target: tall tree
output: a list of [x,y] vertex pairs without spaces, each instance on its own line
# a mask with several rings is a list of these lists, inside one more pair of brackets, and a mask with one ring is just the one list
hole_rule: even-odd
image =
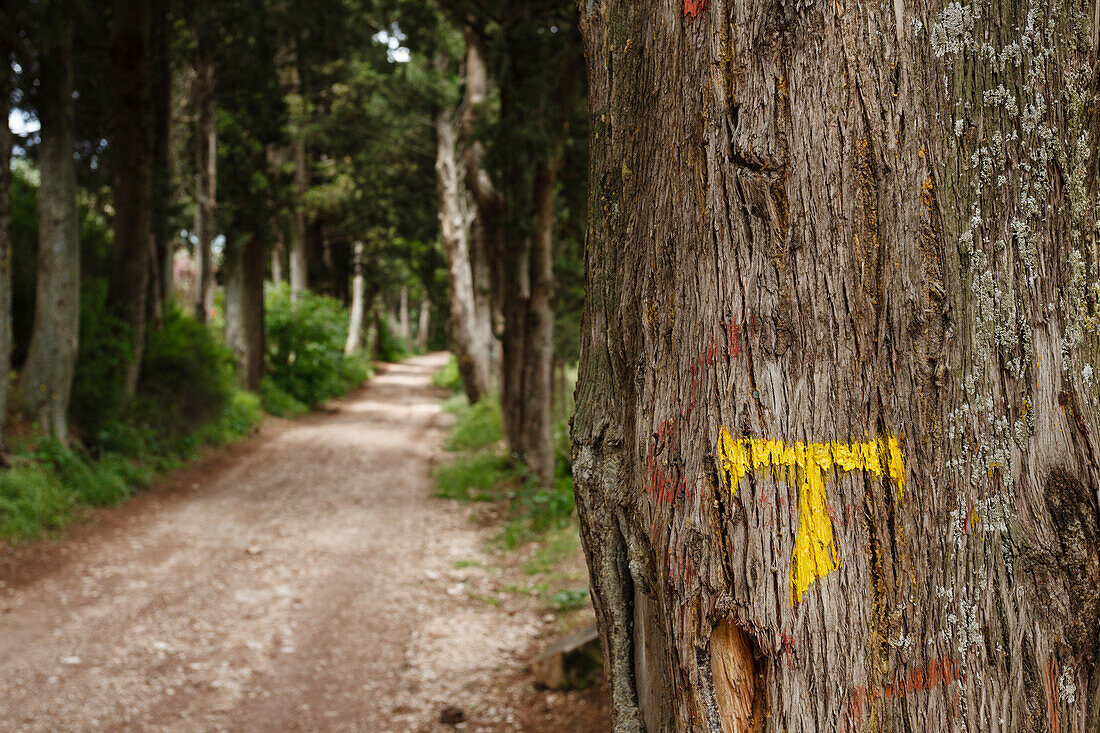
[[194,245],[195,277],[194,312],[199,321],[205,323],[212,305],[213,291],[213,241],[217,234],[218,166],[217,105],[217,83],[213,44],[214,39],[200,39],[196,42],[196,101],[197,107],[195,196],[196,240]]
[[111,53],[114,89],[112,137],[110,143],[113,174],[114,222],[114,241],[109,289],[111,311],[128,326],[131,357],[124,376],[125,393],[132,396],[136,387],[144,342],[145,320],[154,244],[151,216],[154,151],[153,75],[155,71],[152,44],[152,0],[114,0],[113,7]]
[[67,414],[77,353],[80,291],[80,256],[76,193],[74,100],[73,95],[73,7],[65,0],[40,3],[37,9],[38,81],[36,108],[41,127],[38,163],[40,174],[40,184],[37,198],[39,243],[34,321],[28,353],[15,388],[14,400],[32,419],[39,420],[48,431],[62,441],[68,440]]
[[573,447],[577,500],[610,683],[615,731],[1092,730],[1100,729],[1100,510],[1097,290],[1098,188],[1097,16],[1091,3],[890,4],[703,2],[651,6],[608,0],[583,6],[591,97],[592,155],[586,301]]
[[13,346],[12,294],[11,172],[12,135],[8,122],[11,106],[12,84],[12,53],[16,38],[15,27],[0,30],[0,121],[0,222],[0,449],[4,444],[2,432],[6,419],[9,379]]
[[436,174],[442,244],[447,257],[450,292],[449,296],[451,337],[467,399],[473,405],[489,392],[491,378],[490,347],[491,333],[488,323],[479,319],[475,297],[473,270],[471,266],[469,244],[470,219],[458,146],[458,136],[452,112],[444,106],[435,115],[436,140]]

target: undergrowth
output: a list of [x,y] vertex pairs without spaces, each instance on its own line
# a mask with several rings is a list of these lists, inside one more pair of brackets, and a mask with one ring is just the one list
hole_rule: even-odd
[[[507,501],[509,509],[508,518],[501,531],[500,542],[510,549],[542,536],[548,530],[570,526],[575,517],[575,509],[568,438],[567,422],[563,420],[555,426],[556,472],[554,486],[542,488],[522,463],[509,455],[502,440],[501,411],[498,395],[492,394],[471,407],[460,393],[445,402],[444,409],[455,414],[456,418],[445,445],[455,455],[435,469],[436,496],[469,501]],[[449,384],[458,367],[453,360],[434,380],[440,387]]]

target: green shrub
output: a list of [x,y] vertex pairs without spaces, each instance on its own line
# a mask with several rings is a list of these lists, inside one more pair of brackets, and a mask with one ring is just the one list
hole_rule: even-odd
[[0,537],[8,540],[36,538],[44,532],[59,529],[68,517],[73,501],[73,495],[64,489],[52,474],[43,466],[31,464],[21,466],[17,465],[0,473]]
[[490,447],[502,439],[501,410],[499,400],[494,397],[488,397],[471,406],[467,406],[459,410],[458,418],[447,441],[446,448],[452,451],[471,451]]
[[122,418],[126,403],[124,380],[125,372],[132,362],[130,328],[124,323],[110,314],[107,307],[107,280],[98,278],[85,280],[81,289],[79,344],[70,402],[70,418],[86,441],[92,444],[97,443],[98,435],[105,425]]
[[289,287],[284,284],[269,289],[266,296],[265,332],[267,369],[273,383],[281,390],[303,404],[311,406],[345,393],[346,385],[343,349],[348,329],[348,313],[338,300],[306,291],[299,292],[297,300],[292,302]]
[[463,386],[459,369],[458,358],[453,354],[451,354],[447,364],[432,376],[432,385],[442,388],[448,389],[453,393],[457,393],[463,391]]
[[147,336],[134,410],[137,421],[166,436],[182,435],[220,416],[234,393],[234,370],[231,352],[214,336],[210,329],[196,320],[173,309],[165,316],[163,328],[150,330]]
[[489,501],[503,498],[504,494],[501,484],[518,476],[518,470],[509,458],[495,453],[481,453],[462,456],[439,466],[435,470],[436,485],[435,496],[439,497],[472,501]]
[[269,376],[265,376],[261,383],[261,398],[264,411],[278,417],[293,417],[306,414],[310,408],[280,388],[276,382]]
[[377,323],[377,356],[380,361],[392,363],[405,359],[409,354],[408,346],[402,338],[390,330],[389,325],[384,318],[378,318]]

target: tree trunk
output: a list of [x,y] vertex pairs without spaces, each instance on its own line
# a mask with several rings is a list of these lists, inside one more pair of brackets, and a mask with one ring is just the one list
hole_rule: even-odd
[[196,278],[195,313],[199,321],[205,323],[212,305],[213,283],[212,243],[217,231],[217,143],[215,81],[213,62],[200,51],[200,62],[197,70],[200,108],[198,118],[198,168],[196,201],[198,224],[198,239],[195,252],[195,274]]
[[585,6],[592,126],[587,286],[573,452],[578,508],[610,681],[615,731],[1094,731],[1100,729],[1100,674],[1097,656],[1100,582],[1097,358],[1097,171],[1096,14],[1083,3],[969,5],[710,2],[651,7],[606,0]]
[[537,228],[532,240],[530,255],[530,297],[527,307],[527,321],[525,329],[524,379],[522,397],[525,404],[523,414],[527,462],[542,487],[548,488],[553,485],[555,470],[555,453],[553,441],[553,389],[552,385],[554,312],[553,307],[553,255],[554,191],[558,162],[553,161],[540,166],[534,181],[534,208]]
[[250,237],[241,242],[227,243],[225,261],[226,270],[225,291],[225,332],[226,342],[234,354],[237,366],[238,380],[242,387],[251,391],[259,391],[264,369],[264,306],[263,289],[266,254],[262,241],[255,237]]
[[417,350],[422,353],[427,351],[428,347],[431,318],[431,304],[429,299],[426,297],[422,299],[418,315],[417,338]]
[[408,302],[408,286],[406,285],[401,287],[399,295],[399,326],[400,336],[406,349],[411,348],[411,329]]
[[492,333],[478,322],[468,240],[470,219],[467,209],[461,167],[458,156],[457,136],[451,112],[443,108],[437,113],[435,122],[437,143],[436,174],[439,210],[443,246],[447,257],[450,292],[450,327],[454,350],[468,401],[473,405],[489,392],[491,378],[489,344]]
[[109,305],[111,312],[129,327],[130,358],[123,377],[125,393],[131,397],[136,387],[144,343],[146,300],[149,284],[151,246],[153,234],[151,218],[153,159],[153,126],[155,119],[152,107],[151,0],[115,0],[112,32],[113,118],[111,145],[114,204],[112,267],[109,283]]
[[[6,121],[9,115],[12,73],[10,64],[5,64],[0,70],[0,117],[6,122],[0,126],[0,450],[6,446],[3,435],[6,418],[9,378],[13,345],[12,296],[11,185],[11,170],[12,134]],[[11,41],[8,33],[0,33],[0,58],[10,59]]]
[[40,420],[44,428],[63,442],[68,441],[67,414],[77,354],[80,292],[80,256],[76,190],[72,47],[73,31],[71,16],[65,11],[52,18],[48,39],[43,42],[40,58],[38,114],[41,125],[39,155],[40,184],[37,199],[38,229],[38,259],[34,320],[28,354],[15,390],[14,400],[31,419]]
[[350,310],[348,335],[344,350],[345,354],[350,355],[360,350],[361,346],[361,339],[364,325],[365,305],[365,280],[363,268],[364,243],[358,240],[354,245],[353,264],[352,301]]
[[271,265],[272,281],[275,286],[281,285],[284,280],[284,263],[286,259],[286,250],[284,238],[281,227],[274,227],[275,241],[272,250],[272,258]]
[[160,294],[156,310],[162,315],[175,303],[174,276],[175,232],[172,225],[170,210],[173,204],[173,183],[171,153],[173,83],[171,42],[174,30],[170,9],[172,0],[151,0],[151,64],[153,79],[151,83],[152,129],[151,233],[153,238],[154,264],[151,275],[157,286],[155,290]]
[[[293,147],[294,169],[293,181],[295,189],[295,196],[289,257],[289,280],[292,299],[296,299],[298,292],[308,287],[307,230],[304,202],[305,195],[308,185],[307,159],[303,127],[304,119],[299,119],[294,135]],[[296,47],[292,83],[294,91],[300,98],[303,94],[302,75],[299,67],[300,61]],[[305,113],[303,109],[298,113],[301,118]]]

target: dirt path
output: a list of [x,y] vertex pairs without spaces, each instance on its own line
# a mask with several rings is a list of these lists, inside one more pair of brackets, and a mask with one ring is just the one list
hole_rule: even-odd
[[455,729],[439,721],[448,704],[465,711],[464,730],[605,730],[598,698],[535,691],[523,670],[547,623],[533,603],[497,608],[475,600],[477,588],[497,581],[485,565],[456,569],[459,559],[481,562],[490,528],[478,527],[457,504],[431,499],[430,467],[445,425],[429,377],[447,358],[435,353],[387,368],[362,391],[331,412],[296,421],[269,421],[257,437],[176,476],[169,485],[156,488],[72,531],[65,541],[18,548],[0,564],[0,731],[148,730],[155,731],[427,731]]

